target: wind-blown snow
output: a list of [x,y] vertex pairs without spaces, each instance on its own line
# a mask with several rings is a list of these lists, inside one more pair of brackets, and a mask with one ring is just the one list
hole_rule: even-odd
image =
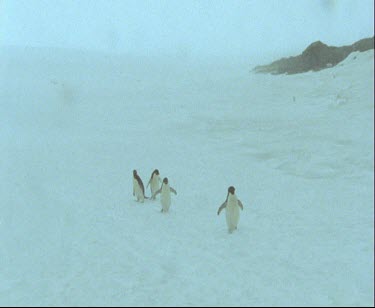
[[[352,54],[338,66],[321,71],[289,76],[252,75],[246,66],[224,64],[210,65],[156,61],[127,57],[53,51],[2,49],[0,73],[0,305],[127,306],[317,306],[372,306],[374,302],[374,51]],[[161,214],[159,199],[138,204],[132,194],[132,170],[136,169],[146,185],[155,167],[176,190],[169,214]],[[244,205],[237,232],[228,235],[224,212],[217,216],[216,211],[226,197],[227,187],[235,185],[237,195]]]

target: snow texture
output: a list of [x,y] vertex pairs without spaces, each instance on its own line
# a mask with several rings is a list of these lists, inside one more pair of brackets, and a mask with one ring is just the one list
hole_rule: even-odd
[[[246,66],[230,63],[204,64],[58,50],[19,49],[3,48],[1,52],[0,77],[0,306],[317,306],[374,306],[374,51],[352,54],[338,66],[318,72],[278,76],[251,74]],[[161,213],[160,197],[138,204],[132,194],[132,172],[135,168],[145,184],[155,168],[159,169],[161,178],[168,177],[170,185],[176,189],[169,212]],[[217,209],[224,202],[231,184],[244,205],[237,230],[229,235],[223,213],[217,217]],[[148,187],[145,195],[152,196]]]

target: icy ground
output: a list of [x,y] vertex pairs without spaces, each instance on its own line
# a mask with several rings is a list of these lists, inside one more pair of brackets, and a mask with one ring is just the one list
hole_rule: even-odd
[[[57,50],[20,50],[5,48],[1,51],[0,74],[0,306],[11,306],[268,306],[374,306],[374,51],[352,54],[340,65],[323,71],[287,76],[257,75],[250,73],[247,65],[219,63],[171,62]],[[145,185],[155,167],[159,169],[162,178],[166,176],[176,191],[169,214],[161,214],[159,200],[137,203],[132,195],[132,170],[137,169]],[[235,186],[237,195],[244,205],[237,232],[227,234],[225,213],[215,215],[230,185]]]

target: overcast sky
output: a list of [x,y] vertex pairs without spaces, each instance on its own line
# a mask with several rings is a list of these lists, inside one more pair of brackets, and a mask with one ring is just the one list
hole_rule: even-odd
[[2,45],[47,46],[92,49],[148,55],[159,54],[169,54],[202,56],[257,57],[264,55],[267,60],[271,54],[274,58],[299,54],[313,41],[320,40],[329,45],[339,46],[352,43],[360,39],[374,35],[374,0],[249,0],[245,1],[229,0],[196,1],[192,0],[113,1],[109,0],[0,0],[0,41]]

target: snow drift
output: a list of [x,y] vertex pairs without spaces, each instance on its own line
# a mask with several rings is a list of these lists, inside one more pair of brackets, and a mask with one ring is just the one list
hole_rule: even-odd
[[[373,306],[374,240],[374,150],[374,60],[373,51],[352,54],[336,67],[318,72],[289,76],[249,75],[245,66],[224,63],[210,65],[54,50],[15,49],[5,48],[1,51],[0,124],[1,171],[0,176],[0,254],[1,258],[0,301],[1,306],[114,306],[254,306]],[[138,204],[132,195],[132,170],[136,169],[145,183],[156,167],[178,192],[167,215],[161,215],[159,199]],[[238,230],[228,235],[224,215],[216,216],[216,210],[225,199],[229,185],[235,186],[237,195],[243,203]]]

